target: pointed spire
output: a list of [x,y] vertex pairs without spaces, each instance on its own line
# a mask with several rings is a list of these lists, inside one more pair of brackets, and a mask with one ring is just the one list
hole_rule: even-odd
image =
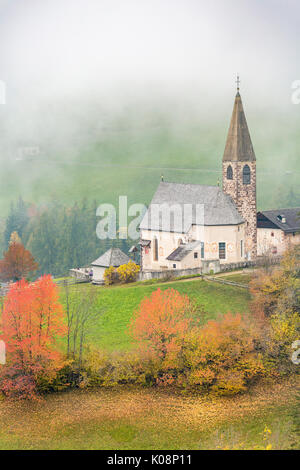
[[235,99],[233,112],[227,138],[223,159],[223,161],[255,161],[256,159],[250,135],[247,123],[239,90],[240,80],[238,75],[237,82],[237,93]]

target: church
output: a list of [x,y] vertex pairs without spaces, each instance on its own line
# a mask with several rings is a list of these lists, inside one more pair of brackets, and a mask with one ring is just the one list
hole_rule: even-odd
[[[222,162],[222,189],[218,186],[173,183],[161,181],[140,224],[141,267],[143,271],[155,271],[198,268],[215,260],[219,260],[220,264],[239,263],[247,260],[254,261],[258,255],[264,255],[263,249],[272,251],[272,238],[268,231],[274,232],[279,228],[262,213],[257,216],[256,188],[256,158],[252,143],[238,86]],[[300,224],[296,215],[300,209],[294,209],[293,231],[296,242],[300,236]],[[278,210],[283,225],[285,220],[282,210]],[[264,241],[266,247],[258,246],[258,238]],[[266,237],[270,238],[270,244],[266,246]]]

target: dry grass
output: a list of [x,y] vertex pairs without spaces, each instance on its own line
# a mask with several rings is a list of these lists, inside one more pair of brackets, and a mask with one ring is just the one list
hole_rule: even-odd
[[[0,403],[0,448],[32,448],[41,449],[45,448],[94,449],[190,449],[204,447],[213,449],[216,445],[216,433],[221,429],[230,430],[230,437],[236,428],[243,438],[247,433],[249,445],[255,444],[259,430],[263,431],[264,425],[274,423],[274,417],[285,416],[286,433],[290,427],[285,410],[293,406],[296,388],[300,384],[296,379],[272,385],[261,385],[254,387],[250,393],[232,398],[222,398],[187,396],[168,393],[164,390],[119,389],[111,390],[100,389],[96,391],[78,391],[48,396],[46,400],[36,403],[11,403],[4,401]],[[283,441],[276,444],[278,448],[287,447],[290,438],[286,435]],[[258,429],[251,438],[248,435],[253,427]],[[240,428],[243,422],[248,429]]]

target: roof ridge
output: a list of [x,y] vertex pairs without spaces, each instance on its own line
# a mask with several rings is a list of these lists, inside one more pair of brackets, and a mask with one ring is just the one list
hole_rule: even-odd
[[173,184],[180,185],[197,186],[202,186],[214,188],[218,188],[220,186],[216,185],[209,185],[203,184],[193,183],[171,182],[164,181],[159,183],[161,184],[159,185],[166,184]]
[[296,209],[300,211],[300,207],[291,207],[293,208],[288,208],[272,209],[262,210],[258,212],[272,212],[270,211],[274,212],[289,210],[294,210]]

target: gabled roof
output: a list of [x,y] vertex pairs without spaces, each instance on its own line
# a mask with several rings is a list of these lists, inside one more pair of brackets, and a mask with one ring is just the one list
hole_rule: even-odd
[[223,161],[255,161],[256,159],[250,135],[244,111],[240,93],[238,92],[235,99],[233,112],[229,129],[224,153],[223,157]]
[[258,212],[257,217],[257,228],[275,228],[283,230],[285,233],[289,233],[296,232],[300,231],[300,208],[293,208],[289,209],[285,209],[271,210]]
[[174,261],[180,261],[185,258],[188,254],[195,250],[201,243],[200,241],[196,241],[186,244],[182,244],[170,254],[167,258],[167,260]]
[[91,266],[105,267],[109,267],[112,266],[117,267],[121,265],[126,264],[130,261],[130,258],[118,248],[112,248],[110,249],[97,259],[91,263]]
[[[223,192],[220,187],[190,184],[173,183],[161,182],[140,225],[140,229],[149,230],[185,233],[190,229],[191,225],[204,225],[208,226],[223,225],[237,225],[244,222],[235,205],[231,197]],[[177,217],[176,207],[181,209],[182,217]],[[168,208],[173,216],[168,217]]]

